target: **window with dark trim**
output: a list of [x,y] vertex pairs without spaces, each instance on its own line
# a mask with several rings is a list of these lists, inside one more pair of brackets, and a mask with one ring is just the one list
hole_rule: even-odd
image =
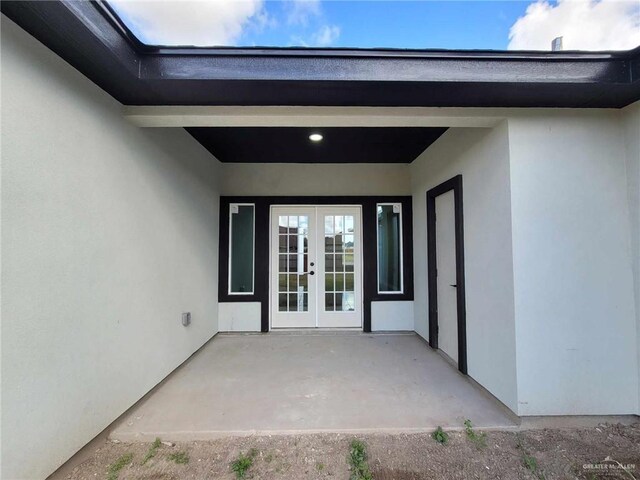
[[378,269],[378,293],[398,294],[403,293],[403,272],[402,205],[399,203],[377,203],[377,247]]
[[251,204],[242,204],[235,203],[230,204],[229,227],[229,280],[228,282],[230,295],[252,295],[254,291],[254,263],[255,248],[254,244],[255,240],[255,205]]

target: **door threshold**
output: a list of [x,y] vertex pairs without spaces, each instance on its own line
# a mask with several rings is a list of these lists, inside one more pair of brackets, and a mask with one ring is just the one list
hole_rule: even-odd
[[269,331],[269,333],[279,335],[277,334],[290,335],[324,335],[347,334],[360,334],[364,333],[362,328],[320,328],[312,327],[310,328],[274,328]]

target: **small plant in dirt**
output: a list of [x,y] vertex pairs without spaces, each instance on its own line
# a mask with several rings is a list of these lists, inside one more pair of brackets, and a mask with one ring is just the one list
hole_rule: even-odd
[[361,440],[353,440],[350,445],[350,449],[348,461],[349,461],[351,473],[350,480],[372,480],[372,475],[370,471],[367,459],[366,445]]
[[133,458],[133,453],[126,453],[120,457],[113,463],[109,466],[108,471],[107,480],[117,480],[120,472],[123,468],[131,463]]
[[237,479],[244,479],[248,471],[253,464],[254,458],[257,456],[258,452],[256,449],[252,449],[245,455],[241,453],[237,459],[231,463],[231,469],[235,474]]
[[142,465],[146,464],[151,458],[155,457],[156,454],[161,445],[161,440],[160,438],[156,438],[149,448],[144,458],[143,457]]
[[467,438],[473,442],[477,448],[482,448],[486,447],[486,432],[481,432],[479,433],[474,430],[471,420],[467,418],[464,422],[465,431]]
[[178,452],[168,455],[168,459],[173,462],[177,464],[184,465],[188,463],[189,463],[189,457],[187,453],[183,451],[179,452]]
[[444,432],[441,426],[438,426],[436,430],[432,433],[432,437],[437,443],[442,444],[446,444],[448,441],[448,433]]
[[523,461],[525,468],[526,468],[530,471],[535,474],[537,473],[538,467],[536,458],[527,454],[523,454]]
[[324,470],[324,464],[320,462],[316,463],[316,468],[319,472],[320,471]]
[[519,434],[516,434],[516,448],[522,451],[522,459],[524,467],[528,470],[540,480],[545,480],[545,476],[539,469],[538,463],[536,458],[528,453],[525,447]]

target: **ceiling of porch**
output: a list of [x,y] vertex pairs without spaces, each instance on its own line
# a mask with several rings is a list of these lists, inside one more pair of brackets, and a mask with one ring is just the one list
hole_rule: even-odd
[[[446,127],[325,127],[321,128],[303,127],[187,127],[187,131],[219,160],[223,162],[248,163],[410,163],[446,131]],[[321,141],[312,141],[309,137],[313,134],[319,134],[323,137]]]

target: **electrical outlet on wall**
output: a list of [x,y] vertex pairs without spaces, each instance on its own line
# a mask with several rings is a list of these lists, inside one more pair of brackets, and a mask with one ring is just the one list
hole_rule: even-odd
[[183,326],[187,326],[190,325],[191,321],[191,312],[186,312],[182,313],[182,324]]

